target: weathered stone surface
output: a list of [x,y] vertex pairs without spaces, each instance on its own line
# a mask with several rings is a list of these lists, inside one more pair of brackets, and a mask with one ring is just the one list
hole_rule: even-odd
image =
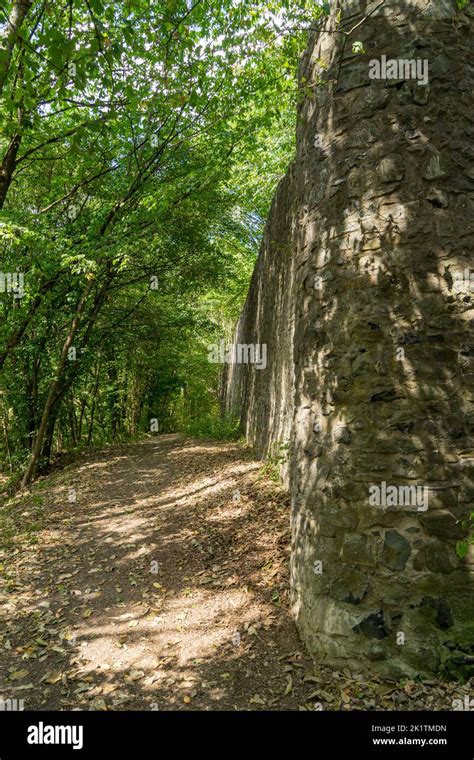
[[333,570],[333,577],[330,581],[328,588],[329,595],[341,601],[352,604],[359,604],[366,594],[368,589],[369,582],[367,576],[353,568],[342,567]]
[[368,536],[356,534],[350,534],[345,537],[341,553],[341,558],[344,563],[358,566],[373,567],[376,563],[376,555],[374,542],[370,540]]
[[443,510],[431,511],[422,517],[421,521],[427,533],[436,536],[450,538],[462,538],[465,534],[465,529],[451,512]]
[[420,549],[415,555],[413,559],[413,566],[414,570],[419,571],[423,571],[426,567],[426,555],[424,551]]
[[385,537],[381,560],[382,563],[393,570],[403,570],[411,553],[410,543],[396,530],[390,530],[385,533]]
[[359,623],[355,628],[355,630],[370,638],[383,639],[390,635],[390,630],[387,625],[382,611],[370,615]]
[[447,194],[441,190],[435,188],[431,188],[427,194],[426,198],[434,207],[439,208],[447,208],[449,205],[449,198]]
[[415,84],[413,88],[413,99],[416,104],[421,105],[426,105],[428,102],[430,93],[430,89],[429,85],[421,85]]
[[447,546],[440,542],[434,542],[425,547],[424,553],[426,566],[428,570],[434,573],[451,573],[455,568],[453,553]]
[[437,652],[422,646],[416,649],[407,649],[405,656],[408,663],[410,665],[418,672],[435,672],[439,670],[440,662],[440,656]]
[[[292,605],[298,627],[313,656],[336,667],[368,668],[393,678],[444,669],[457,674],[462,670],[466,641],[473,641],[474,565],[456,556],[456,541],[465,537],[474,499],[472,385],[473,370],[472,329],[474,325],[473,294],[462,280],[462,272],[473,267],[474,215],[473,151],[474,67],[467,63],[473,56],[474,10],[470,7],[456,20],[456,0],[402,0],[384,4],[357,28],[367,54],[339,66],[342,35],[312,34],[300,65],[300,77],[313,88],[299,106],[296,157],[276,192],[246,303],[235,334],[236,342],[268,344],[268,367],[262,372],[247,364],[228,367],[224,381],[224,407],[239,412],[248,440],[264,458],[286,440],[291,444],[281,474],[292,496]],[[429,82],[369,79],[369,62],[385,54],[389,58],[425,58],[429,65]],[[398,487],[417,486],[428,488],[427,510],[416,505],[369,506],[369,488],[384,483]],[[366,0],[335,0],[327,29],[331,28],[340,9],[342,28],[348,30],[366,16]],[[321,576],[311,570],[316,558],[324,562]],[[404,631],[406,645],[397,646],[396,631]]]
[[384,182],[399,182],[403,177],[405,172],[403,163],[400,157],[396,155],[391,155],[383,158],[380,162],[377,168],[377,172],[381,181]]
[[443,161],[441,155],[433,155],[430,159],[427,165],[424,177],[429,180],[443,178],[446,174],[446,169]]

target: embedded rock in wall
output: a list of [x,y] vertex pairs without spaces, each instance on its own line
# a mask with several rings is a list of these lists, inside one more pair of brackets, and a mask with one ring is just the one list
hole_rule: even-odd
[[241,414],[248,439],[263,457],[290,440],[283,476],[292,493],[292,603],[297,625],[313,656],[336,667],[370,668],[388,677],[440,671],[471,672],[474,660],[474,560],[460,555],[474,503],[472,432],[473,423],[472,262],[474,243],[474,123],[473,6],[459,13],[455,0],[398,0],[394,2],[337,2],[330,16],[318,21],[300,65],[299,80],[305,96],[298,113],[297,156],[276,194],[248,296],[237,330],[236,343],[267,345],[267,367],[259,370],[252,364],[232,364],[225,377],[225,406]]

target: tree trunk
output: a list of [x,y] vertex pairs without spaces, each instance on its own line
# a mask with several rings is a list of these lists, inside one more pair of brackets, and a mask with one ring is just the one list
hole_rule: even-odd
[[96,372],[93,392],[91,409],[91,413],[89,425],[89,429],[87,439],[87,445],[88,447],[91,443],[93,435],[94,418],[95,412],[96,400],[99,387],[100,377],[100,361],[98,361],[96,367]]
[[0,209],[3,208],[6,198],[13,176],[16,164],[16,159],[21,142],[21,134],[17,134],[12,137],[0,167]]
[[[51,454],[53,446],[54,435],[59,412],[59,406],[53,406],[50,413],[50,414],[43,443],[40,456],[43,461],[44,468],[48,468],[51,458]],[[57,445],[61,445],[62,436],[60,433]]]
[[[59,365],[55,381],[51,383],[30,462],[21,483],[23,488],[30,483],[36,471],[38,460],[42,451],[42,442],[44,438],[48,419],[54,409],[53,429],[61,405],[66,394],[72,386],[81,366],[79,357],[75,363],[75,368],[65,379],[64,374],[69,349],[72,344],[84,311],[88,297],[95,281],[91,280],[86,288],[82,297],[77,307],[75,316],[61,353]],[[93,328],[107,296],[108,288],[115,275],[110,261],[107,265],[107,273],[103,283],[96,295],[87,322],[87,326],[81,339],[80,348],[83,351],[88,344]],[[47,456],[49,461],[52,441],[52,437],[47,448]]]
[[70,435],[73,447],[77,446],[77,427],[78,429],[77,420],[77,416],[75,410],[74,403],[74,399],[71,393],[70,402],[68,408],[69,425],[70,431]]
[[15,0],[9,19],[5,26],[5,32],[1,44],[1,48],[3,53],[2,60],[0,64],[0,94],[1,96],[8,75],[11,63],[13,51],[19,40],[19,33],[22,25],[32,5],[32,0]]
[[80,443],[82,436],[82,430],[85,411],[87,405],[87,401],[86,397],[81,399],[81,404],[79,420],[78,424],[77,435],[78,443]]
[[68,352],[72,344],[93,285],[92,279],[87,286],[77,306],[75,315],[72,321],[69,332],[63,345],[55,380],[50,385],[41,420],[31,455],[30,461],[22,479],[21,484],[23,488],[29,485],[36,471],[41,450],[49,418],[56,394],[59,388],[68,357]]

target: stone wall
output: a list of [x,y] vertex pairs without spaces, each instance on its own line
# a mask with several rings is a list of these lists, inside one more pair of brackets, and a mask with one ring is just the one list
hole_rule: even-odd
[[[256,344],[267,346],[267,368],[259,370],[247,364],[226,364],[224,375],[224,398],[226,411],[240,415],[247,439],[262,458],[276,456],[284,445],[289,441],[294,407],[293,329],[295,293],[294,288],[294,273],[295,259],[293,250],[296,189],[291,167],[281,182],[274,197],[259,256],[252,278],[247,299],[235,332],[234,342],[241,345]],[[289,487],[289,472],[287,462],[282,469],[283,482]]]
[[[437,672],[468,673],[474,661],[474,565],[457,555],[456,543],[466,537],[473,500],[473,402],[472,296],[468,276],[474,249],[474,106],[473,7],[457,13],[455,0],[340,3],[312,34],[298,74],[303,97],[298,116],[296,158],[276,193],[246,303],[236,331],[236,342],[268,344],[268,367],[261,371],[250,365],[233,365],[225,376],[225,407],[239,412],[249,441],[263,458],[288,439],[290,446],[282,475],[292,494],[292,604],[297,625],[312,654],[329,665],[372,669],[388,677]],[[429,83],[409,79],[370,79],[370,60],[428,60]],[[371,505],[372,486],[387,487],[419,486],[428,497],[428,506],[405,495],[386,505]],[[337,10],[342,9],[341,28],[348,32],[362,21],[348,38],[337,32]],[[351,50],[355,41],[363,43],[364,53]]]

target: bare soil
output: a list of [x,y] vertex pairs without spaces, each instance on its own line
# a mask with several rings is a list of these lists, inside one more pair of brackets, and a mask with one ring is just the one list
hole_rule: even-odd
[[262,466],[241,443],[192,440],[169,434],[92,453],[39,481],[29,493],[7,501],[1,509],[0,598],[3,622],[0,634],[0,698],[23,699],[25,710],[245,710],[452,709],[452,700],[469,694],[469,687],[432,681],[395,684],[348,671],[338,673],[311,661],[298,637],[288,609],[288,573],[290,542],[288,495],[262,471]]

